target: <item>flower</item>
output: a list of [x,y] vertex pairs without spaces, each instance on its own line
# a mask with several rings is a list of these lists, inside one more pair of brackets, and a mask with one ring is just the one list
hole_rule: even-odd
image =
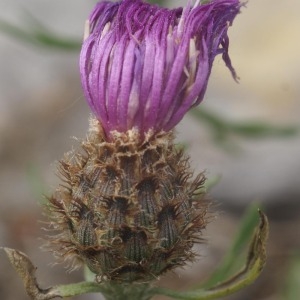
[[236,79],[228,54],[228,42],[227,29],[240,8],[238,0],[214,0],[210,3],[199,5],[199,1],[182,9],[170,10],[144,3],[139,0],[124,0],[118,3],[102,2],[97,4],[89,19],[89,35],[83,43],[80,60],[81,76],[86,98],[96,117],[92,119],[87,137],[81,144],[81,149],[69,153],[60,161],[59,170],[64,184],[60,186],[49,200],[50,225],[57,233],[50,238],[55,254],[67,260],[72,259],[87,266],[97,277],[98,281],[120,282],[151,281],[168,271],[194,260],[196,254],[193,250],[193,245],[202,241],[202,232],[209,220],[209,203],[205,196],[205,176],[201,173],[193,178],[188,158],[175,145],[172,129],[190,108],[198,104],[203,98],[214,59],[217,54],[222,54],[225,62]]
[[203,100],[215,56],[221,54],[226,65],[230,70],[234,78],[237,79],[228,54],[229,39],[227,33],[228,27],[239,12],[240,4],[238,0],[216,0],[203,4],[198,1],[193,5],[190,0],[186,7],[172,10],[145,3],[140,0],[125,0],[115,3],[106,1],[97,3],[89,19],[89,35],[85,40],[82,47],[80,58],[80,73],[85,96],[95,116],[99,120],[108,139],[112,137],[111,131],[125,132],[134,128],[142,135],[151,130],[155,133],[162,131],[170,131],[183,117],[190,108],[196,106]]

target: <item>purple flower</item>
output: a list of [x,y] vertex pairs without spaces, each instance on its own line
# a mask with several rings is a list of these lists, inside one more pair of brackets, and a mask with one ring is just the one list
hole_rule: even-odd
[[227,33],[227,29],[239,12],[240,6],[239,0],[213,0],[205,4],[199,4],[200,0],[192,5],[190,0],[186,7],[172,10],[145,3],[140,0],[124,0],[116,3],[105,1],[97,4],[89,18],[89,35],[85,40],[82,47],[80,59],[80,69],[82,83],[86,99],[96,117],[101,123],[107,138],[111,136],[110,131],[124,132],[135,127],[142,136],[151,129],[155,132],[171,130],[183,117],[190,108],[199,104],[203,100],[215,55],[221,54],[226,65],[230,70],[234,78],[237,79],[228,54],[229,39]]

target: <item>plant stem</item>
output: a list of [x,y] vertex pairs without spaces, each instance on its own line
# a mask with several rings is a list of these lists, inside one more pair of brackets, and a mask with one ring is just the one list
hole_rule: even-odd
[[104,287],[104,291],[101,292],[105,298],[107,300],[123,300],[127,299],[134,300],[150,300],[155,293],[154,292],[153,288],[148,284],[106,284]]

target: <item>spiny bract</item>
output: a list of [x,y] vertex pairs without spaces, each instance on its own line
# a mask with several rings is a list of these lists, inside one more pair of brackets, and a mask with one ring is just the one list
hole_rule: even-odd
[[133,130],[123,133],[114,132],[114,141],[108,141],[104,138],[100,123],[94,120],[86,140],[81,143],[84,151],[70,152],[60,163],[60,172],[66,185],[62,185],[49,200],[48,208],[50,212],[51,226],[57,233],[50,238],[56,253],[67,259],[76,258],[86,264],[98,277],[110,280],[127,282],[136,281],[148,281],[175,267],[183,265],[194,258],[195,254],[192,250],[193,243],[201,241],[201,230],[207,225],[207,203],[203,196],[204,175],[200,174],[195,180],[191,180],[192,173],[189,169],[188,159],[175,147],[173,134],[164,132],[153,134],[149,132],[145,139],[141,141],[137,138],[138,133]]

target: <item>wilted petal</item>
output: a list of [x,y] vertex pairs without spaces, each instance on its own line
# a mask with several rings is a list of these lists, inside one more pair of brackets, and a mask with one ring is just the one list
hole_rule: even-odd
[[237,79],[228,54],[229,39],[227,33],[227,29],[239,11],[240,5],[239,0],[213,0],[206,4],[186,5],[188,7],[171,10],[148,4],[138,0],[125,0],[116,3],[106,2],[97,3],[89,19],[90,27],[90,34],[83,44],[80,60],[80,66],[82,83],[87,100],[93,112],[101,123],[109,139],[111,131],[124,132],[135,127],[139,131],[141,136],[151,129],[155,132],[171,130],[183,117],[186,112],[192,107],[199,104],[203,99],[214,59],[216,55],[221,54],[226,65],[230,70],[234,78]]

